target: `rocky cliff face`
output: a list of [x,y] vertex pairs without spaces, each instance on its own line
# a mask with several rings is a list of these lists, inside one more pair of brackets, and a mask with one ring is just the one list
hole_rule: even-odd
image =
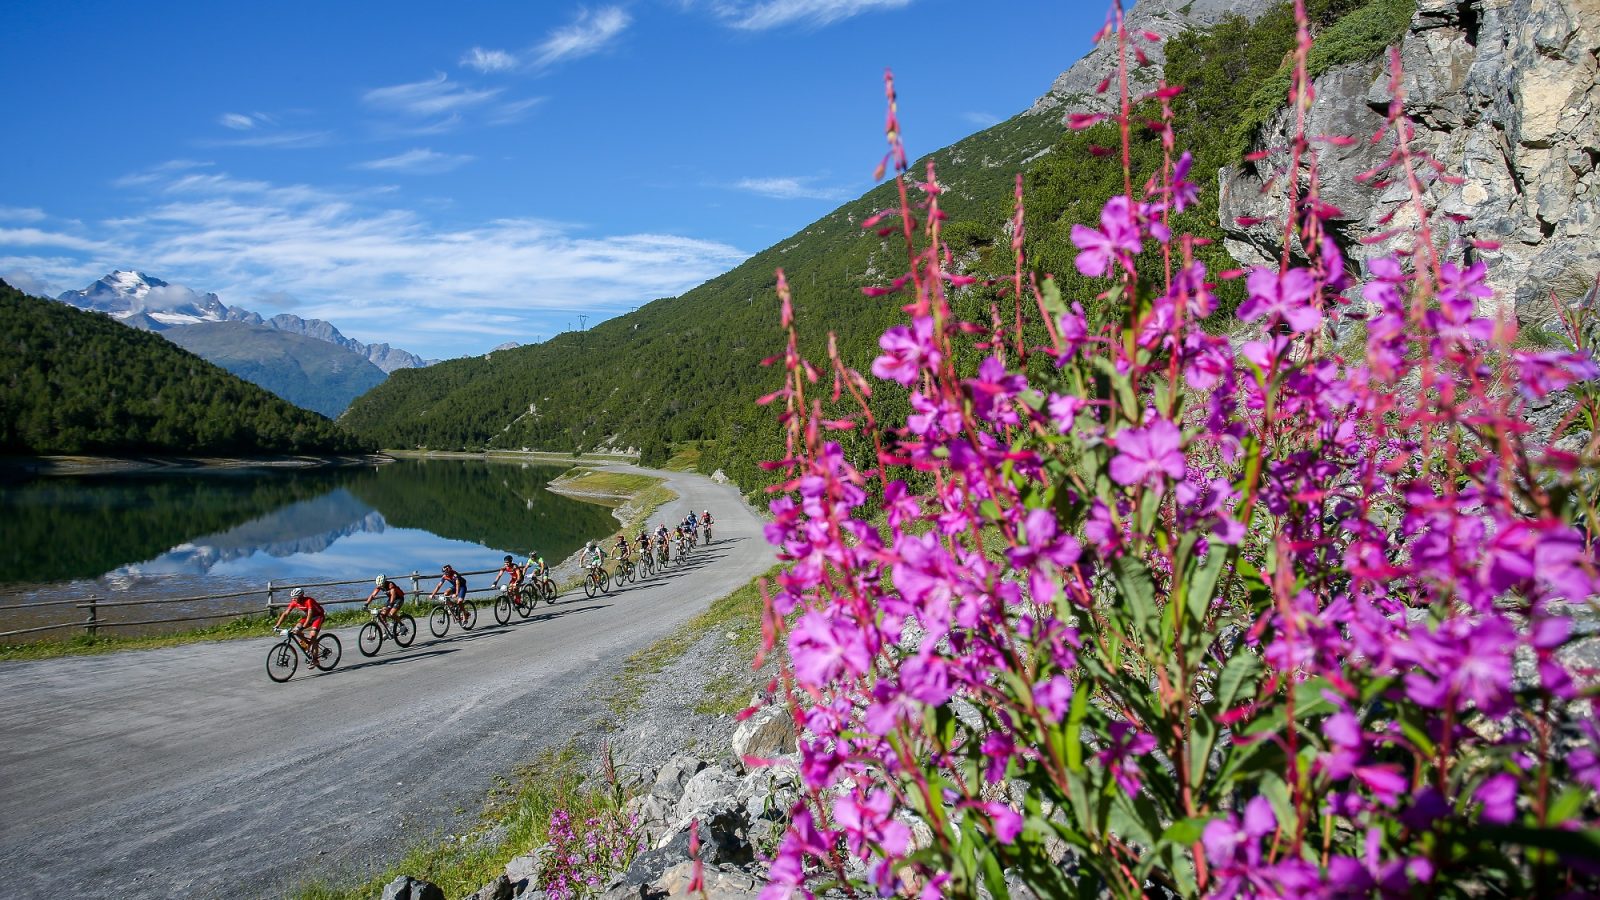
[[[1421,0],[1402,45],[1405,109],[1416,125],[1415,145],[1433,155],[1460,184],[1435,183],[1428,193],[1441,215],[1436,222],[1440,242],[1454,258],[1484,259],[1500,302],[1514,310],[1524,327],[1552,325],[1551,295],[1568,302],[1592,292],[1600,265],[1600,98],[1596,55],[1600,48],[1600,0]],[[1321,152],[1320,169],[1325,198],[1342,210],[1337,223],[1354,263],[1388,248],[1360,246],[1356,237],[1414,223],[1403,184],[1376,192],[1357,183],[1354,176],[1383,162],[1393,144],[1391,137],[1375,145],[1367,141]],[[1275,260],[1286,203],[1281,183],[1261,189],[1281,160],[1278,155],[1221,172],[1221,220],[1228,231],[1227,249],[1243,263]],[[1391,93],[1387,60],[1335,68],[1318,78],[1308,132],[1369,137],[1383,124]],[[1285,145],[1293,124],[1286,110],[1269,123],[1258,143],[1268,147]],[[1498,250],[1471,249],[1470,239],[1497,241]],[[1239,216],[1266,220],[1259,226],[1239,227]]]

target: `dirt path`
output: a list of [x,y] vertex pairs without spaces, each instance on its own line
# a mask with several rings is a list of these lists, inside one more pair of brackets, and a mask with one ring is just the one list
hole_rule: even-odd
[[665,478],[679,497],[655,517],[669,522],[690,510],[711,509],[718,520],[716,543],[697,552],[686,567],[591,601],[578,592],[502,628],[482,613],[476,631],[435,640],[426,631],[410,649],[398,652],[388,643],[374,660],[358,655],[354,629],[340,631],[345,657],[337,670],[273,685],[263,669],[270,638],[0,665],[0,858],[7,860],[7,896],[276,896],[299,879],[290,867],[311,855],[323,872],[366,870],[433,827],[461,822],[477,809],[492,780],[545,746],[560,746],[593,708],[585,687],[616,669],[622,660],[771,566],[771,554],[760,534],[761,520],[741,502],[735,489],[695,475],[624,468]]

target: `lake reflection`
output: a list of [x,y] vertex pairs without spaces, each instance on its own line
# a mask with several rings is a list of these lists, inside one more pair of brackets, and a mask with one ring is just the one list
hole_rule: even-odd
[[607,509],[551,493],[544,488],[563,468],[476,460],[404,460],[374,467],[297,470],[248,470],[39,478],[0,485],[0,514],[7,526],[0,547],[0,595],[22,602],[96,593],[110,600],[152,595],[197,595],[252,589],[263,585],[368,578],[379,572],[401,577],[415,570],[431,576],[446,561],[463,571],[497,567],[506,552],[521,557],[535,549],[554,563],[579,549],[585,540],[613,533],[618,525]]

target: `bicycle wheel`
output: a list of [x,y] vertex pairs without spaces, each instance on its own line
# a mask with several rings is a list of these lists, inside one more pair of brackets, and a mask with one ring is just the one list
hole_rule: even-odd
[[316,667],[323,672],[330,671],[338,664],[342,654],[342,647],[341,643],[336,635],[330,633],[319,635],[316,648]]
[[429,623],[432,634],[437,638],[442,638],[448,633],[452,617],[442,604],[433,607],[429,615]]
[[522,619],[526,619],[531,613],[533,606],[533,601],[532,590],[525,586],[518,589],[514,597],[513,606]]
[[610,589],[610,578],[608,573],[602,569],[599,574],[599,588],[602,593],[608,593]]
[[462,600],[463,622],[463,628],[467,630],[474,628],[477,622],[478,613],[476,604],[470,600]]
[[281,683],[290,679],[296,671],[298,663],[298,650],[290,641],[286,640],[272,646],[269,650],[267,657],[267,673],[272,681]]
[[512,613],[512,603],[506,595],[502,595],[495,599],[494,608],[494,615],[497,623],[503,626],[509,623]]
[[709,527],[704,530],[704,546],[708,546],[711,542],[711,531]]
[[402,648],[409,647],[414,641],[417,631],[415,619],[409,614],[402,614],[394,624],[392,634],[395,643]]
[[594,597],[598,588],[598,579],[594,573],[590,572],[586,577],[584,583],[585,594],[590,598]]
[[376,655],[381,648],[384,637],[383,630],[376,621],[364,624],[358,634],[358,650],[363,656],[372,657]]

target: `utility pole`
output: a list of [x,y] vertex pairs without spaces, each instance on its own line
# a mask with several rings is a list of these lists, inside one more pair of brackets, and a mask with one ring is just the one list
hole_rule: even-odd
[[586,330],[586,323],[588,316],[584,314],[579,314],[578,317],[580,324],[580,331]]

